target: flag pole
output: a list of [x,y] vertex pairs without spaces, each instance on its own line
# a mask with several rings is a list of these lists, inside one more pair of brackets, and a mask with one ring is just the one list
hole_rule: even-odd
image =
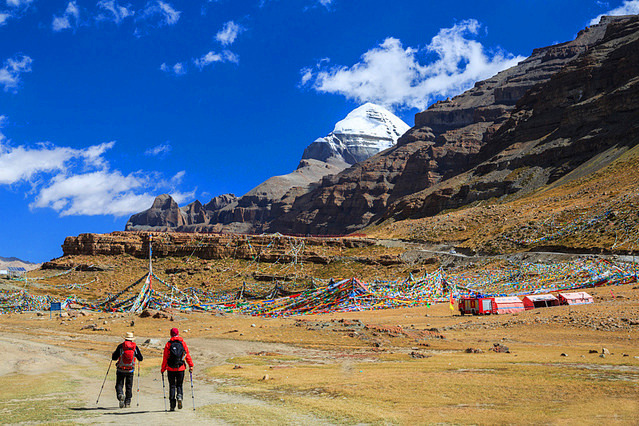
[[151,234],[149,234],[149,275],[151,276],[153,272],[152,271],[152,239],[153,235]]

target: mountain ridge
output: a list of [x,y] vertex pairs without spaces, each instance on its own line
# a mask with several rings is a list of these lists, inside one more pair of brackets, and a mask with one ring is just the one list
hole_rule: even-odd
[[[393,146],[336,173],[327,173],[314,182],[304,185],[286,187],[275,180],[286,180],[286,175],[272,178],[240,198],[228,197],[201,225],[189,219],[170,229],[179,231],[276,232],[287,234],[338,235],[351,233],[387,222],[435,216],[447,210],[463,208],[483,201],[500,202],[521,198],[547,187],[599,170],[637,145],[637,123],[639,119],[639,75],[639,16],[603,17],[600,24],[581,30],[574,40],[534,50],[530,56],[513,67],[475,84],[473,88],[453,98],[437,102],[415,116],[415,126],[402,135]],[[185,217],[201,217],[203,205],[183,206]],[[316,166],[327,167],[328,163],[319,160],[303,159],[298,170]],[[331,138],[319,142],[325,150],[333,147]],[[166,224],[174,224],[169,214]]]
[[305,149],[297,168],[288,174],[271,177],[240,197],[230,194],[225,194],[215,197],[208,203],[204,205],[197,200],[184,207],[179,207],[168,194],[163,194],[156,199],[149,210],[132,215],[124,230],[137,231],[151,230],[160,231],[176,230],[185,232],[208,231],[253,232],[262,230],[274,217],[273,206],[287,196],[295,196],[306,191],[325,177],[339,172],[395,144],[398,138],[410,127],[384,107],[369,102],[354,109],[346,117],[335,124],[334,130],[325,137],[318,138]]

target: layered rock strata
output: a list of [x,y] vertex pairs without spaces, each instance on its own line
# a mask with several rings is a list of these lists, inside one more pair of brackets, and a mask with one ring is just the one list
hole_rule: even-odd
[[159,196],[150,209],[132,216],[126,225],[126,230],[135,231],[168,231],[173,230],[183,232],[256,232],[264,230],[273,219],[281,212],[281,208],[273,208],[276,204],[282,206],[289,205],[291,200],[299,195],[307,192],[324,177],[335,174],[394,145],[400,136],[408,130],[409,126],[389,111],[375,104],[368,103],[357,108],[336,124],[334,130],[327,136],[316,140],[307,147],[296,170],[288,174],[270,178],[238,199],[232,194],[226,194],[216,197],[204,206],[198,200],[181,208],[166,194]]
[[[277,235],[199,234],[191,233],[114,232],[109,234],[98,234],[88,233],[66,238],[62,247],[64,255],[63,259],[70,256],[84,255],[89,256],[103,255],[112,256],[125,254],[140,258],[149,257],[149,239],[152,237],[153,257],[186,257],[193,256],[203,259],[224,259],[228,258],[250,260],[258,258],[260,262],[274,262],[289,263],[293,261],[326,264],[330,259],[317,253],[318,248],[330,247],[337,249],[359,248],[374,245],[375,240],[362,238],[322,238],[312,237],[306,238]],[[304,250],[297,249],[303,245]]]
[[[588,52],[595,51],[619,27],[633,34],[630,22],[636,18],[614,18],[582,31],[574,41],[535,50],[529,58],[489,79],[476,83],[472,89],[456,97],[435,104],[425,111],[416,115],[416,126],[400,138],[396,146],[330,178],[325,178],[318,187],[295,199],[291,206],[281,206],[281,214],[270,225],[270,231],[319,234],[336,234],[352,232],[379,220],[394,216],[398,218],[435,214],[446,208],[456,207],[480,199],[503,196],[517,191],[517,187],[504,184],[504,177],[508,174],[495,175],[473,187],[467,185],[463,174],[520,140],[535,139],[523,128],[516,138],[505,139],[503,127],[508,126],[510,134],[522,122],[518,105],[531,92],[537,92],[568,65]],[[538,167],[550,174],[547,165],[557,159],[552,154],[542,161],[531,156],[525,158],[512,151],[510,161],[516,160],[530,168]],[[548,180],[523,173],[522,179],[529,178],[526,189],[531,190],[546,184]],[[459,202],[447,203],[440,200],[450,198],[453,193],[459,194]],[[559,102],[551,115],[561,117],[564,112]],[[565,168],[553,170],[554,179],[571,169]],[[576,139],[571,139],[565,145],[564,155],[570,155],[570,146]],[[599,66],[598,60],[590,56],[593,66]],[[582,156],[573,160],[575,164],[585,160]],[[583,114],[590,115],[585,104]],[[550,97],[562,95],[554,92]]]
[[478,164],[469,170],[443,182],[395,201],[383,216],[399,219],[432,215],[446,209],[453,209],[481,200],[496,198],[512,199],[522,197],[543,186],[564,184],[605,167],[639,142],[639,16],[614,19],[607,24],[605,34],[596,44],[552,76],[550,80],[529,90],[512,111],[508,120],[487,138],[487,142],[477,154]]

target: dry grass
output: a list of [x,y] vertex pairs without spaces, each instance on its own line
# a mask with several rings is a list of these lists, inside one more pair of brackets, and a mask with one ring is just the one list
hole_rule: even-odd
[[291,410],[281,404],[238,404],[222,404],[208,405],[201,408],[206,414],[214,418],[223,420],[229,424],[238,425],[254,425],[258,426],[277,425],[306,425],[314,423],[316,419],[307,417],[303,415],[291,413]]
[[[215,391],[238,396],[238,404],[215,404],[200,408],[208,416],[234,424],[313,424],[319,422],[389,424],[537,424],[541,423],[564,424],[601,423],[636,424],[639,414],[639,338],[635,328],[604,331],[563,322],[567,316],[595,318],[639,318],[639,291],[629,285],[613,288],[616,298],[612,299],[609,288],[593,289],[596,304],[572,308],[558,307],[510,315],[486,317],[453,317],[446,304],[412,308],[305,316],[311,322],[358,319],[365,324],[391,325],[417,329],[438,328],[447,338],[426,340],[430,346],[415,348],[416,342],[402,337],[387,337],[380,349],[342,332],[329,329],[311,330],[296,325],[296,318],[267,319],[232,315],[180,314],[174,322],[129,315],[93,314],[70,321],[51,320],[31,314],[7,315],[2,318],[4,330],[28,335],[30,340],[55,344],[96,354],[93,367],[73,372],[72,377],[100,382],[108,362],[108,355],[124,333],[134,328],[139,344],[147,338],[166,339],[167,329],[178,325],[195,354],[199,348],[194,339],[222,338],[230,342],[236,340],[287,343],[297,347],[256,353],[248,349],[234,353],[226,362],[195,358],[197,366],[210,365],[206,374],[216,379]],[[0,400],[3,412],[23,421],[41,421],[47,412],[47,420],[70,421],[76,413],[67,409],[74,404],[73,384],[57,374],[53,376],[7,376],[0,378]],[[145,357],[142,376],[145,383],[157,375],[161,350],[142,346]],[[89,333],[80,330],[84,323],[106,321],[110,331]],[[512,353],[495,353],[487,351],[496,341],[507,345]],[[592,349],[600,351],[604,346],[613,353],[605,358],[587,352]],[[468,354],[463,351],[469,347],[482,349],[484,353]],[[422,359],[411,358],[410,351],[430,356]],[[54,405],[61,401],[67,408],[61,411]]]
[[615,419],[626,424],[633,424],[639,414],[638,389],[639,367],[628,373],[600,368],[589,359],[580,365],[562,365],[555,352],[555,363],[539,362],[540,347],[531,350],[517,349],[517,354],[477,354],[453,353],[435,355],[431,358],[413,360],[405,355],[401,361],[383,361],[360,363],[334,363],[327,365],[290,365],[285,368],[267,368],[260,359],[255,364],[246,359],[241,369],[232,369],[227,365],[210,369],[208,374],[239,380],[235,386],[229,386],[226,391],[261,397],[268,400],[280,400],[302,412],[307,412],[347,423],[380,423],[387,422],[405,424],[424,423],[502,423],[535,424],[552,422],[589,423],[594,419]]
[[[341,423],[406,424],[538,424],[542,423],[563,424],[636,424],[639,414],[639,339],[636,331],[622,330],[605,332],[587,327],[567,326],[560,321],[564,316],[581,314],[594,318],[617,318],[639,314],[637,303],[639,292],[628,285],[614,289],[619,299],[600,302],[596,305],[531,311],[516,315],[485,317],[467,317],[451,316],[446,305],[437,305],[430,309],[418,308],[308,316],[308,320],[358,319],[366,323],[389,324],[420,328],[439,327],[448,339],[429,341],[430,346],[416,351],[431,357],[415,360],[408,355],[415,343],[397,338],[378,352],[330,330],[313,333],[324,334],[323,348],[329,351],[324,359],[250,355],[229,359],[226,363],[207,370],[208,375],[226,379],[223,391],[256,397]],[[282,323],[279,327],[281,340],[290,341],[298,329],[298,344],[310,347],[305,330]],[[489,351],[495,341],[507,345],[512,353],[496,353]],[[603,359],[589,350],[601,351],[604,346],[613,353]],[[600,299],[611,290],[602,287],[591,292]],[[469,347],[482,349],[484,353],[468,354],[463,351]],[[507,325],[513,321],[522,321],[520,325]],[[536,318],[545,322],[532,324]]]
[[[578,171],[547,187],[543,188],[524,198],[512,200],[507,198],[482,201],[453,211],[443,212],[436,216],[395,222],[391,221],[368,228],[365,232],[368,236],[379,238],[405,238],[435,244],[451,244],[483,252],[496,254],[532,249],[550,244],[579,250],[614,251],[621,253],[639,249],[636,245],[639,237],[639,221],[637,217],[639,181],[638,165],[639,147],[635,147],[606,167],[580,178]],[[598,221],[594,225],[576,229],[566,234],[557,231],[575,224],[585,224],[607,212],[615,213]],[[512,241],[525,241],[542,237],[552,237],[551,239],[533,242],[517,243]]]
[[61,374],[37,375],[21,375],[7,376],[0,378],[0,419],[5,423],[40,422],[51,424],[64,424],[78,415],[73,412],[67,408],[76,400],[74,393],[77,386],[77,381],[73,381]]

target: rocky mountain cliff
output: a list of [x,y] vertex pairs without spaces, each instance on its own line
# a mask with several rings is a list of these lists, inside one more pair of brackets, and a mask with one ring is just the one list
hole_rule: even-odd
[[486,142],[476,155],[476,165],[450,179],[393,201],[383,216],[401,218],[433,215],[443,210],[455,208],[495,197],[519,198],[549,184],[560,185],[599,170],[639,143],[639,16],[625,19],[616,19],[608,24],[604,35],[591,47],[556,73],[547,82],[535,86],[521,98],[507,120],[497,129],[486,137]]
[[434,215],[445,209],[456,208],[480,200],[525,194],[557,180],[614,145],[632,146],[637,140],[632,131],[639,109],[634,89],[639,74],[636,62],[639,51],[636,41],[639,36],[638,17],[604,18],[601,23],[581,31],[574,41],[535,50],[529,58],[487,80],[476,83],[474,88],[452,99],[439,102],[416,116],[416,125],[399,140],[396,146],[340,173],[323,179],[319,186],[293,200],[291,205],[279,205],[280,213],[270,226],[271,231],[318,234],[339,234],[352,232],[373,223],[392,217],[396,219]]
[[367,103],[350,112],[345,118],[337,123],[333,131],[325,137],[317,139],[306,148],[296,170],[288,174],[270,178],[238,199],[232,194],[225,194],[214,198],[208,203],[204,205],[197,201],[180,208],[172,198],[166,194],[157,197],[150,209],[132,216],[125,227],[127,231],[169,231],[173,230],[185,232],[207,231],[252,232],[261,230],[273,220],[272,207],[275,202],[282,203],[282,198],[293,199],[299,194],[308,192],[313,184],[317,184],[323,177],[337,173],[394,145],[402,134],[409,130],[409,126],[385,108],[371,103]]
[[[352,134],[343,138],[346,126],[337,126],[332,134],[311,144],[304,155],[316,158],[303,159],[296,173],[270,179],[239,199],[229,196],[215,202],[215,210],[195,203],[179,210],[185,219],[181,222],[171,213],[164,222],[155,222],[156,213],[148,211],[132,217],[126,229],[160,229],[194,230],[266,231],[294,234],[346,234],[386,220],[426,217],[486,200],[511,200],[523,197],[542,188],[564,184],[602,169],[636,145],[639,138],[639,16],[603,17],[601,23],[585,29],[572,41],[534,50],[529,58],[489,79],[477,82],[473,88],[456,97],[438,102],[416,116],[415,125],[398,139],[397,144],[338,173],[359,149],[349,149],[349,142],[358,139]],[[312,183],[300,182],[305,173],[319,180]],[[159,209],[167,200],[156,200]]]

